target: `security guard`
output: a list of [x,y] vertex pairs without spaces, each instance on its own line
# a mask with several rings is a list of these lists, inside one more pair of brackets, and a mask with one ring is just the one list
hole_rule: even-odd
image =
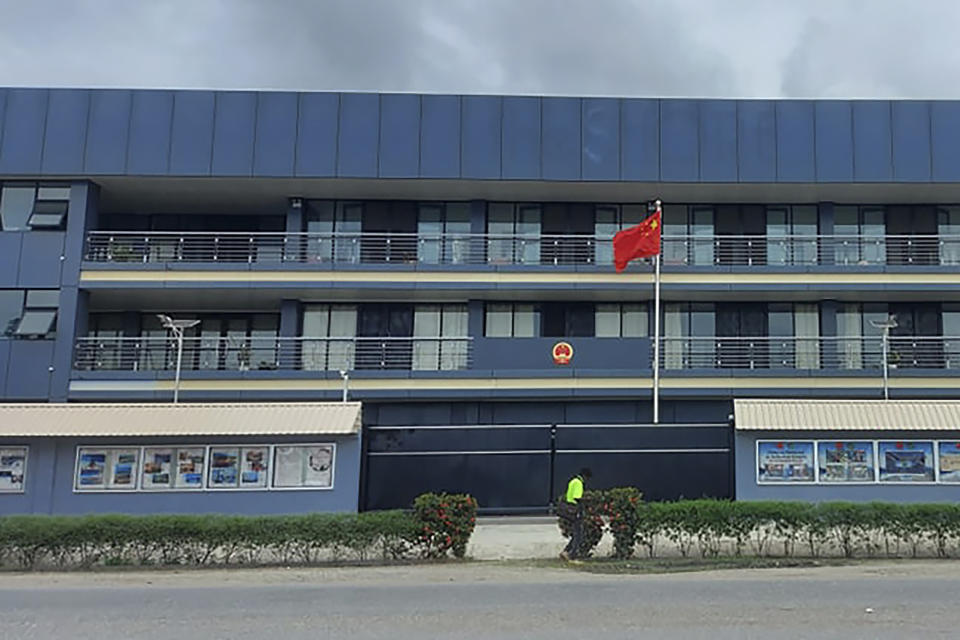
[[592,474],[590,468],[583,468],[569,480],[564,498],[560,507],[560,517],[568,521],[573,531],[570,540],[560,555],[562,559],[567,560],[576,559],[580,554],[583,541],[583,525],[584,515],[581,501],[584,491],[585,482],[591,478]]

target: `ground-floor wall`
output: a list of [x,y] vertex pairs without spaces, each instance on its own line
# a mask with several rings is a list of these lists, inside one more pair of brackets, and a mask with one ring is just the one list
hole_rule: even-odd
[[[960,468],[941,472],[943,466],[960,462],[960,430],[953,431],[738,431],[735,435],[735,492],[738,500],[768,500],[813,502],[834,501],[881,501],[907,503],[928,502],[956,502],[960,494]],[[947,462],[947,455],[940,455],[941,450],[950,450],[951,462]],[[769,473],[769,465],[777,465],[777,474]],[[784,466],[793,466],[792,470],[779,474]],[[907,466],[897,470],[892,467],[899,462]]]
[[[0,438],[0,449],[12,460],[20,450],[26,449],[25,471],[22,489],[12,489],[0,480],[0,514],[59,514],[121,513],[134,514],[169,513],[282,514],[314,512],[354,512],[358,507],[360,473],[361,435],[344,436],[302,436],[142,438]],[[203,477],[187,479],[200,483],[196,488],[177,487],[165,474],[177,474],[177,450],[194,451],[195,462],[183,457],[183,464],[196,465],[203,450],[202,470],[191,466],[189,471],[201,473]],[[130,486],[120,465],[132,465],[136,477]],[[126,460],[107,452],[106,468],[99,470],[100,455],[106,451],[127,455]],[[239,452],[238,464],[228,468],[232,448]],[[173,450],[169,466],[155,460]],[[266,486],[241,489],[244,472],[249,485],[258,483]],[[170,480],[170,488],[147,487],[155,480],[158,487]],[[298,482],[294,476],[298,465],[303,474]],[[91,467],[83,480],[84,466]],[[213,484],[224,481],[225,488]],[[0,475],[5,461],[0,460]]]

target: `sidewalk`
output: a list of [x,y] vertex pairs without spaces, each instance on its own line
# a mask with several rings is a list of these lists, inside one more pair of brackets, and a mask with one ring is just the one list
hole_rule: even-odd
[[[480,560],[528,559],[535,558],[556,558],[567,542],[559,532],[556,516],[504,516],[478,518],[476,527],[467,550],[467,556]],[[613,543],[606,533],[594,555],[608,555]]]

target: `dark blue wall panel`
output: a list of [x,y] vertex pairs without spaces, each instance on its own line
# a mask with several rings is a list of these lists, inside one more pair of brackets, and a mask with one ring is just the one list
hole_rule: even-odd
[[699,178],[698,102],[694,100],[663,100],[661,104],[660,161],[661,175],[662,181],[696,182]]
[[890,181],[892,177],[890,103],[886,101],[855,101],[853,105],[854,159],[854,180],[858,182]]
[[646,99],[623,99],[621,103],[621,179],[637,181],[657,181],[660,177],[660,110],[659,101]]
[[620,176],[620,101],[616,99],[583,99],[581,122],[582,157],[581,161],[583,180],[618,180]]
[[456,178],[460,176],[460,98],[456,96],[446,96],[426,95],[421,97],[420,170],[422,178]]
[[53,362],[54,340],[13,340],[10,345],[10,356],[11,367],[15,368],[15,374],[8,376],[6,387],[6,398],[10,400],[48,400],[51,373],[49,369]]
[[816,177],[819,182],[849,182],[853,180],[853,151],[852,106],[848,101],[818,101],[815,105],[815,129]]
[[290,176],[294,174],[298,113],[298,97],[296,93],[287,92],[258,93],[253,174],[259,176]]
[[349,93],[341,95],[339,118],[338,163],[337,175],[345,177],[377,177],[378,167],[379,121],[379,94],[357,94]]
[[0,394],[5,394],[9,363],[11,345],[13,340],[0,337]]
[[42,165],[42,173],[50,175],[61,174],[79,174],[83,172],[84,152],[89,106],[89,92],[84,90],[62,89],[51,89],[49,95]]
[[296,175],[311,177],[331,177],[336,175],[338,118],[340,95],[333,93],[305,93],[300,95],[299,122],[296,155]]
[[209,175],[211,170],[215,100],[215,93],[208,91],[177,91],[174,96],[174,107],[169,171],[173,175]]
[[216,176],[248,176],[252,174],[257,100],[257,94],[252,92],[217,92],[216,97],[212,162],[212,174]]
[[931,128],[929,103],[914,101],[892,102],[893,179],[898,182],[926,182],[931,180],[931,153],[930,140]]
[[776,180],[776,114],[774,101],[754,101],[738,101],[738,139],[739,181],[744,182],[771,182]]
[[59,257],[63,254],[65,233],[61,232],[28,232],[23,235],[21,247],[21,261],[17,286],[25,288],[59,288],[61,281],[61,268],[62,262]]
[[812,101],[781,101],[776,104],[777,147],[777,180],[784,182],[815,182],[814,109]]
[[97,174],[122,175],[126,169],[126,154],[132,98],[130,91],[120,90],[96,90],[91,93],[90,109],[84,167],[86,173]]
[[503,101],[502,148],[502,177],[506,179],[540,179],[541,123],[541,108],[540,99],[533,97],[505,97]]
[[581,154],[581,101],[576,98],[542,98],[542,151],[541,162],[543,178],[547,180],[579,180],[581,176],[580,170]]
[[492,96],[463,96],[462,101],[462,119],[461,174],[463,178],[496,179],[501,175],[500,165],[501,157],[501,98]]
[[381,96],[380,115],[379,164],[379,176],[389,178],[415,178],[419,176],[420,104],[420,96],[411,94],[386,94]]
[[24,232],[4,232],[0,231],[0,288],[18,288],[18,279],[21,243]]
[[736,182],[738,177],[737,152],[737,102],[732,100],[702,100],[699,105],[699,144],[700,180],[707,182]]
[[960,181],[960,101],[938,101],[931,104],[932,172],[932,180],[940,182]]
[[129,138],[127,154],[127,173],[134,175],[146,175],[167,174],[169,165],[170,138],[173,107],[173,94],[168,91],[138,91],[133,94]]
[[48,91],[39,89],[9,89],[7,97],[0,151],[0,173],[15,174],[35,174],[40,172],[41,165],[44,131],[47,109]]

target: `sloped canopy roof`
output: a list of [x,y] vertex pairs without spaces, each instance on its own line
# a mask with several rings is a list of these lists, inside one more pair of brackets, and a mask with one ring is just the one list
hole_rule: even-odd
[[735,424],[737,430],[797,430],[932,431],[960,430],[960,401],[950,400],[806,400],[784,399],[734,399]]

